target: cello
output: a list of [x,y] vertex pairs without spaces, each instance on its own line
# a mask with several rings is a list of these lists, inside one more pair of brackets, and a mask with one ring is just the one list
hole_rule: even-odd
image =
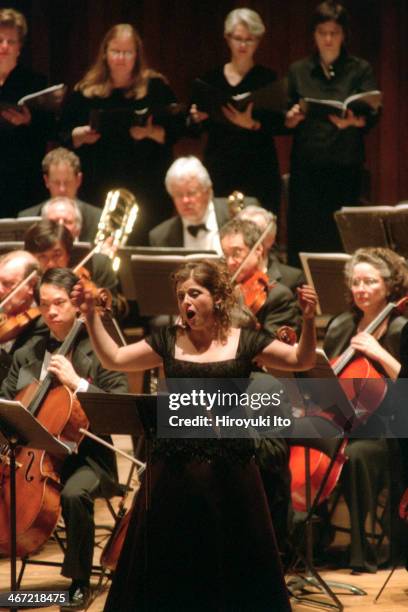
[[[387,383],[383,375],[375,368],[370,359],[363,355],[358,355],[355,349],[349,346],[343,354],[332,362],[333,371],[342,382],[342,386],[347,396],[355,409],[357,424],[364,424],[377,409],[383,400],[387,392]],[[395,303],[390,301],[363,331],[370,334],[374,333],[393,311],[402,313],[408,301],[407,295]]]
[[[37,551],[45,543],[52,533],[60,517],[60,495],[61,487],[59,473],[61,465],[59,460],[40,450],[23,447],[16,452],[16,486],[19,498],[31,502],[19,504],[17,510],[17,556],[24,557]],[[21,402],[34,417],[54,436],[71,445],[78,446],[83,437],[79,430],[89,428],[89,422],[78,401],[67,387],[61,385],[53,388],[54,376],[48,373],[40,385],[35,381],[18,393],[15,399]],[[2,465],[0,473],[0,552],[10,556],[10,496],[9,491],[10,467],[7,458],[7,449],[2,449]],[[70,352],[77,337],[83,327],[83,320],[77,319],[57,353],[64,356]]]

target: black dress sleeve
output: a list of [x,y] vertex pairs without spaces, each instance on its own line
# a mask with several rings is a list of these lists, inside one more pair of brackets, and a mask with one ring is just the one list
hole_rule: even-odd
[[251,361],[260,353],[264,350],[266,346],[276,339],[276,335],[270,332],[263,330],[254,330],[247,328],[242,328],[240,340],[237,355],[237,359],[245,356]]
[[165,358],[174,354],[174,350],[176,329],[175,327],[161,327],[154,330],[148,335],[144,339],[158,355],[164,359]]

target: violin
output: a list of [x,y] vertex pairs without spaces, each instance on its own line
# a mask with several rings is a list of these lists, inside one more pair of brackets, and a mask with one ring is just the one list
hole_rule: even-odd
[[14,315],[8,315],[4,313],[0,313],[0,343],[4,343],[14,339],[30,325],[30,323],[40,316],[40,311],[38,307],[31,307],[24,312]]
[[255,316],[265,303],[267,299],[269,290],[273,287],[274,283],[271,283],[268,276],[260,270],[256,270],[252,276],[242,283],[238,285],[242,293],[245,304]]

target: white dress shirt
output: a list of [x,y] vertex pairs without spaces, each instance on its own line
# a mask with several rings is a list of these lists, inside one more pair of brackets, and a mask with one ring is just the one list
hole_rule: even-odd
[[[217,221],[213,202],[211,201],[208,206],[206,213],[202,220],[193,223],[185,218],[181,217],[183,228],[183,244],[185,248],[195,250],[201,250],[205,251],[210,250],[216,251],[219,255],[223,254],[221,246]],[[204,223],[207,229],[208,230],[200,229],[198,232],[197,236],[193,236],[187,229],[188,226]]]

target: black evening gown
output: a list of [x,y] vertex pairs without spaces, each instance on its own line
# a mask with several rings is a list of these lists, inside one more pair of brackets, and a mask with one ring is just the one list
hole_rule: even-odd
[[[288,599],[269,511],[259,471],[253,457],[253,448],[249,440],[157,440],[153,447],[153,461],[136,499],[126,539],[105,607],[106,612],[164,611],[191,612],[259,612],[268,611],[283,612],[291,609]],[[160,330],[147,340],[163,359],[166,376],[170,378],[228,378],[247,377],[251,369],[251,359],[274,338],[262,332],[242,329],[236,359],[212,363],[197,363],[174,359],[176,331],[175,327]],[[150,507],[146,510],[146,486],[150,491]]]
[[[244,195],[256,197],[265,208],[279,213],[280,187],[281,182],[277,155],[273,135],[283,131],[283,115],[266,111],[254,112],[253,117],[261,122],[261,129],[253,131],[235,126],[227,121],[221,122],[210,120],[203,122],[203,127],[208,133],[208,141],[204,155],[204,163],[208,170],[212,180],[215,195],[219,197],[227,197],[235,190],[243,191]],[[226,79],[222,67],[210,72],[202,78],[205,82],[231,97],[240,94],[260,89],[276,81],[276,73],[268,68],[256,64],[236,86],[231,86]]]

